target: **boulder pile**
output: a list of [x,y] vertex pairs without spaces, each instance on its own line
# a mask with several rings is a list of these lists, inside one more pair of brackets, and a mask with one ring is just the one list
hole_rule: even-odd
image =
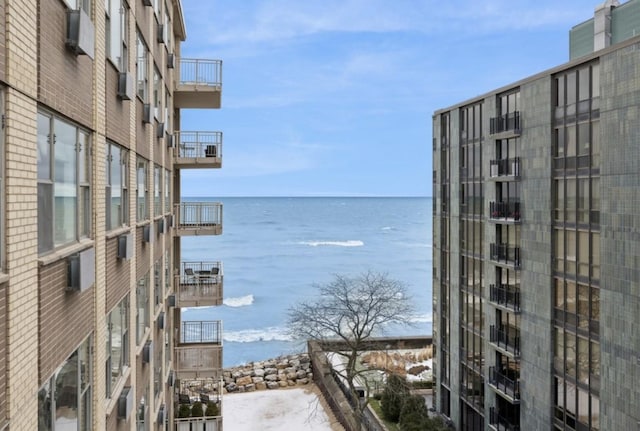
[[224,393],[241,392],[249,392],[258,390],[288,388],[292,386],[305,385],[313,380],[311,364],[308,354],[304,353],[294,355],[284,356],[269,360],[257,362],[251,362],[245,365],[223,370],[223,377]]

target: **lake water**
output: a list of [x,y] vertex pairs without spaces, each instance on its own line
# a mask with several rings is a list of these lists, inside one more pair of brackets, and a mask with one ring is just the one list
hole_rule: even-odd
[[386,272],[389,277],[404,282],[416,304],[418,317],[412,326],[387,328],[384,336],[432,335],[432,249],[432,198],[295,198],[202,198],[185,200],[223,202],[223,235],[213,237],[186,237],[182,239],[182,260],[187,261],[222,261],[224,266],[224,306],[192,308],[183,311],[183,320],[223,320],[224,366],[229,367],[251,361],[262,360],[303,350],[306,344],[289,338],[285,327],[287,309],[301,300],[315,296],[314,283],[327,283],[334,274],[355,275],[367,270]]

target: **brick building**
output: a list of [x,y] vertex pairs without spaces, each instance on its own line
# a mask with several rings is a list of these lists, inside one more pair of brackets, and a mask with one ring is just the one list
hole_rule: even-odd
[[[221,322],[191,322],[182,320],[181,307],[218,305],[222,302],[223,267],[213,256],[203,256],[203,262],[186,262],[181,259],[181,238],[186,235],[218,235],[222,233],[222,204],[213,202],[181,202],[180,173],[182,169],[222,167],[222,135],[218,132],[183,131],[180,127],[181,108],[216,109],[221,107],[221,61],[181,58],[181,44],[187,37],[180,0],[0,0],[0,91],[0,185],[0,430],[174,430],[179,424],[200,423],[210,429],[222,430],[220,380],[222,361]],[[180,400],[192,402],[196,391],[218,408],[216,413],[203,418],[175,419],[174,407]]]
[[570,30],[570,62],[436,112],[433,118],[434,208],[434,327],[436,391],[436,408],[460,430],[631,430],[640,427],[640,168],[640,36],[640,0],[621,3],[609,0],[595,8],[594,17]]

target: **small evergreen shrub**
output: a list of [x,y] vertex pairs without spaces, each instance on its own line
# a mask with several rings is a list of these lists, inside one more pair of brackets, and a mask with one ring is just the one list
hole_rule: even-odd
[[206,410],[205,412],[205,416],[219,416],[219,409],[217,404],[211,401],[210,400],[207,404]]
[[191,411],[191,416],[194,417],[200,417],[204,416],[204,413],[202,404],[199,400],[193,404]]
[[405,397],[409,396],[409,387],[404,378],[395,374],[390,374],[387,380],[387,384],[382,394],[381,401],[381,408],[383,415],[388,421],[395,422],[399,422],[402,407]]
[[180,404],[178,411],[178,418],[187,418],[191,416],[191,409],[190,405],[186,404]]

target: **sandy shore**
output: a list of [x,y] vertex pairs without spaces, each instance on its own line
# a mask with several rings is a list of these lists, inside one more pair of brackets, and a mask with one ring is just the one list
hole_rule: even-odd
[[303,387],[295,387],[288,389],[268,390],[240,393],[225,394],[223,402],[223,418],[225,431],[253,431],[257,429],[264,431],[299,430],[318,431],[344,431],[343,427],[337,422],[324,401],[316,385],[310,384]]

